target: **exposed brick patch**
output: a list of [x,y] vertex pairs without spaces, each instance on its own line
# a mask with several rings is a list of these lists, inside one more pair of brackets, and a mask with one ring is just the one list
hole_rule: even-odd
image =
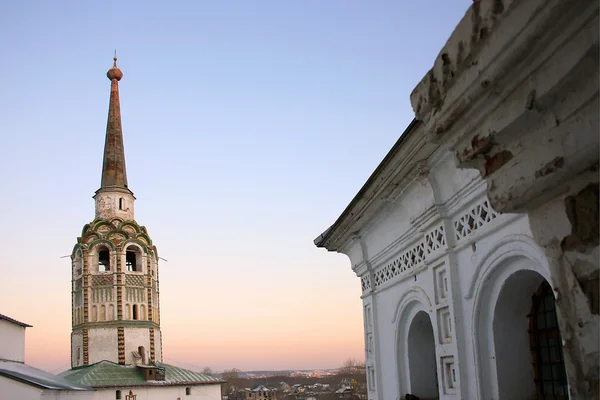
[[551,161],[544,166],[535,172],[535,178],[540,178],[555,172],[558,169],[562,168],[564,165],[564,158],[562,157],[556,157]]
[[566,197],[565,202],[566,212],[572,228],[570,235],[564,238],[561,244],[563,251],[578,251],[583,252],[592,247],[598,246],[599,240],[599,184],[591,184],[574,196]]
[[599,315],[600,311],[600,281],[598,271],[591,279],[583,280],[578,278],[579,285],[586,296],[589,304],[591,313],[595,315]]
[[481,154],[486,154],[490,151],[494,144],[491,135],[484,138],[480,138],[479,135],[475,135],[471,141],[471,147],[464,150],[462,155],[464,159],[472,159]]
[[513,154],[509,151],[505,150],[498,153],[486,160],[485,167],[486,176],[492,174],[513,158]]
[[124,365],[125,363],[125,347],[124,328],[122,327],[118,327],[118,360],[119,364]]

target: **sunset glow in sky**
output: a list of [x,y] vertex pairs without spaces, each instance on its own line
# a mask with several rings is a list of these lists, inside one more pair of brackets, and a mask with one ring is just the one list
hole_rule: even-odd
[[449,1],[347,0],[266,1],[73,1],[0,2],[1,65],[0,196],[0,313],[33,325],[27,330],[26,363],[57,373],[69,368],[71,263],[68,257],[84,225],[94,219],[93,193],[99,188],[110,84],[106,76],[116,47],[124,79],[119,83],[129,186],[136,196],[136,221],[146,226],[164,261],[159,266],[164,362],[194,369],[210,366],[215,372],[235,367],[243,370],[336,368],[348,357],[364,359],[360,284],[346,256],[315,248],[313,240],[336,220],[414,116],[408,96],[427,71],[472,0]]

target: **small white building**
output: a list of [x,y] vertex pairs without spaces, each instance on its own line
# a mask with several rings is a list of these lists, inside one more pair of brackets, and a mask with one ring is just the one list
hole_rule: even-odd
[[590,399],[599,397],[599,201],[598,2],[579,0],[480,0],[473,3],[438,56],[433,67],[410,95],[416,118],[334,224],[314,241],[317,246],[348,255],[353,270],[360,278],[364,311],[365,345],[369,399],[389,400],[412,394],[424,399],[500,399],[523,400],[537,398]]
[[0,399],[7,399],[32,400],[41,399],[95,399],[92,387],[76,384],[57,376],[25,364],[24,350],[25,344],[25,329],[32,326],[13,319],[0,313]]

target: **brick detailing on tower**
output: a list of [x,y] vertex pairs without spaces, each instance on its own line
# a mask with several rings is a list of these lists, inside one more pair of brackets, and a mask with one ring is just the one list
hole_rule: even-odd
[[82,333],[83,335],[83,365],[89,365],[89,360],[88,333],[88,329],[83,329]]
[[155,363],[156,359],[155,354],[155,337],[154,328],[150,328],[149,330],[150,340],[150,361],[151,363]]
[[125,365],[125,342],[124,327],[118,327],[118,356],[119,364]]
[[[124,273],[122,270],[121,259],[118,255],[116,265],[116,276],[117,306],[117,320],[123,320],[123,297]],[[120,247],[118,250],[118,254],[122,253]]]
[[89,284],[89,267],[87,257],[84,257],[83,262],[83,323],[87,323],[89,321],[88,317],[89,297],[89,288],[88,290]]

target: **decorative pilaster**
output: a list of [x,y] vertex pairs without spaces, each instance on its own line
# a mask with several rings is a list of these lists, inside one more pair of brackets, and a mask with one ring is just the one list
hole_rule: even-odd
[[119,364],[125,365],[125,344],[124,331],[124,327],[118,327],[118,356]]
[[122,256],[120,246],[117,251],[118,256],[116,262],[116,274],[117,306],[117,320],[123,320],[123,305],[122,296],[123,298],[124,273],[122,270],[121,260]]
[[154,363],[156,358],[155,355],[155,337],[154,328],[150,328],[149,330],[150,340],[150,362],[153,363]]
[[153,315],[152,292],[152,277],[151,258],[153,254],[149,253],[147,259],[147,273],[146,277],[147,277],[146,285],[147,303],[147,318],[149,321],[153,321]]
[[82,336],[83,334],[83,365],[88,365],[89,363],[89,356],[88,335],[88,329],[83,329]]
[[87,253],[83,260],[83,323],[87,323],[88,321],[89,291],[89,266]]

